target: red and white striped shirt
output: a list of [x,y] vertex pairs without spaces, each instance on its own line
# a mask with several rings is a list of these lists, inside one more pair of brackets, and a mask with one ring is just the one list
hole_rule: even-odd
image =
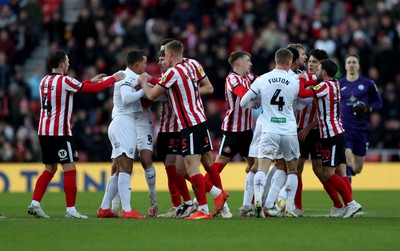
[[253,129],[252,128],[253,115],[251,108],[245,108],[240,106],[240,98],[234,93],[234,89],[238,86],[241,85],[247,89],[250,89],[251,83],[255,80],[256,76],[251,73],[241,76],[234,72],[230,72],[226,78],[225,87],[225,95],[227,103],[227,108],[226,115],[223,121],[221,128],[222,130],[232,132],[241,132]]
[[320,134],[321,138],[329,138],[344,132],[344,131],[340,117],[340,87],[338,81],[334,80],[335,81],[330,81],[322,82],[315,86],[313,88],[317,97],[317,111],[319,126]]
[[198,88],[198,83],[199,79],[194,65],[188,62],[184,59],[183,61],[172,68],[168,69],[162,78],[160,85],[168,90],[167,94],[178,123],[179,129],[182,129],[196,125],[206,121],[203,105]]
[[73,101],[73,94],[77,92],[81,88],[83,84],[74,78],[57,74],[52,74],[44,77],[41,82],[39,87],[41,103],[40,118],[38,131],[38,135],[45,136],[72,136],[71,127],[72,129]]
[[[161,106],[160,123],[160,132],[176,132],[180,131],[178,126],[173,108],[169,102],[162,102]],[[190,65],[192,70],[197,77],[198,79],[198,84],[204,77],[205,79],[206,75],[201,64],[197,61],[193,59],[187,58],[183,58],[184,62]]]
[[179,132],[178,124],[175,117],[175,114],[171,105],[169,102],[162,102],[161,104],[160,123],[160,132],[166,132],[164,133],[175,132]]
[[[301,129],[306,128],[314,119],[316,115],[316,111],[317,107],[316,100],[314,100],[308,104],[305,108],[301,110],[297,110],[296,115],[296,117],[297,127]],[[313,73],[306,72],[305,76],[306,81],[314,80],[318,79],[317,78],[316,74],[311,74]]]

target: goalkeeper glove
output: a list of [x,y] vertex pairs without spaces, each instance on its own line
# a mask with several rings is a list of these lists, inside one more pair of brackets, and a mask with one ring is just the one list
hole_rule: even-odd
[[364,102],[360,101],[357,101],[353,106],[353,111],[354,115],[366,114],[370,112],[372,110],[371,107],[367,106]]

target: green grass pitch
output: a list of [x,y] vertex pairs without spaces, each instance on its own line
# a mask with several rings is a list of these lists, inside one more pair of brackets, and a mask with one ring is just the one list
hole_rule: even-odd
[[[239,217],[238,209],[241,204],[243,192],[231,192],[228,202],[234,217],[230,219],[215,218],[210,220],[194,221],[152,218],[143,220],[105,219],[95,219],[97,209],[101,201],[103,193],[78,193],[77,207],[80,212],[89,216],[89,220],[78,220],[64,219],[65,208],[64,193],[47,193],[42,202],[42,206],[51,219],[37,219],[27,214],[26,209],[31,199],[32,193],[0,193],[0,212],[9,218],[0,220],[0,251],[36,250],[43,251],[52,250],[56,251],[89,250],[97,251],[108,250],[114,251],[127,250],[188,250],[192,251],[225,250],[236,250],[241,251],[252,250],[283,251],[287,250],[322,251],[330,250],[335,251],[343,250],[358,251],[380,250],[391,251],[400,250],[400,191],[355,191],[354,196],[363,206],[363,214],[350,219],[334,219],[322,217],[329,212],[331,205],[326,194],[321,191],[305,191],[303,195],[303,204],[307,217],[297,218],[269,218],[263,219]],[[132,192],[132,205],[139,213],[146,214],[148,206],[148,197],[146,192]],[[170,200],[167,192],[158,192],[160,214],[170,209]],[[212,211],[214,206],[209,196],[209,206]]]

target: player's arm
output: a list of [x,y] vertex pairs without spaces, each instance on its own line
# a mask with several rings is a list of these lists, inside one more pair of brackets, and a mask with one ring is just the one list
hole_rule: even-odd
[[242,99],[241,97],[240,105],[243,107],[249,108],[253,106],[253,104],[252,100],[257,96],[257,92],[251,88],[243,95]]
[[371,100],[371,104],[370,105],[372,109],[370,110],[377,110],[381,108],[382,108],[383,104],[381,96],[375,83],[373,83],[373,88],[370,88],[369,95],[369,100]]
[[104,77],[104,73],[96,76],[90,80],[86,81],[84,81],[82,86],[80,90],[80,92],[89,93],[98,92],[103,90],[114,84],[114,83],[124,79],[125,77],[125,73],[123,72],[117,72],[110,77],[103,81],[99,81]]
[[299,94],[298,96],[301,98],[312,98],[317,97],[317,96],[314,89],[312,88],[308,89],[304,88],[307,86],[305,86],[307,82],[304,78],[299,78],[300,81]]
[[300,142],[304,142],[311,129],[317,127],[318,125],[318,121],[316,118],[304,128],[299,131],[298,134],[298,138]]
[[152,77],[146,73],[145,73],[140,76],[139,81],[143,89],[145,94],[148,99],[154,101],[160,96],[167,91],[166,90],[163,86],[159,85],[161,84],[156,84],[153,88],[148,85],[147,82],[150,81],[151,81]]
[[208,77],[206,75],[204,78],[200,80],[199,85],[200,85],[199,89],[200,95],[212,94],[214,91],[214,89]]
[[144,93],[143,89],[141,89],[138,91],[132,92],[132,87],[126,84],[122,84],[124,85],[121,85],[121,95],[122,101],[124,105],[132,103],[138,100],[142,97],[143,97]]
[[247,93],[249,89],[248,89],[242,85],[238,84],[240,85],[235,86],[233,90],[233,93],[237,96],[241,98],[243,98],[243,96]]

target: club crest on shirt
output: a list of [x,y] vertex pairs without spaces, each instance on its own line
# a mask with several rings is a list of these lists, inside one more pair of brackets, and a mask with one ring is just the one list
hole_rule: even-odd
[[204,74],[204,71],[203,67],[201,67],[198,69],[201,74]]
[[358,89],[360,90],[364,90],[365,86],[364,88],[364,85],[360,84],[359,86],[358,84]]
[[315,85],[317,86],[314,86],[314,90],[318,91],[321,87],[319,85]]
[[162,75],[161,82],[163,82],[167,79],[165,78],[167,77],[163,76]]

